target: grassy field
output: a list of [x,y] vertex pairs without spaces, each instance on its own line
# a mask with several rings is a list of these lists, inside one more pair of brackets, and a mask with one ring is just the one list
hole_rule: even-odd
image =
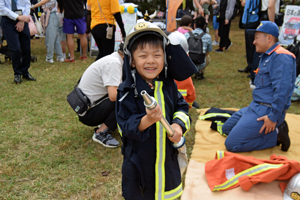
[[[82,62],[78,58],[80,53],[76,53],[77,63],[58,63],[50,64],[45,62],[46,49],[43,40],[33,39],[32,44],[32,55],[37,55],[38,61],[31,64],[30,73],[38,80],[34,82],[25,81],[18,85],[13,84],[13,71],[10,61],[0,65],[0,72],[1,76],[0,89],[0,199],[122,199],[121,192],[121,172],[122,156],[119,149],[108,149],[92,141],[93,127],[89,127],[80,123],[77,117],[66,101],[66,97],[87,67],[93,62],[94,57]],[[240,108],[246,106],[251,102],[251,91],[249,87],[249,80],[244,73],[239,73],[237,69],[246,67],[244,39],[244,32],[238,28],[237,20],[232,25],[230,35],[233,45],[229,50],[221,54],[211,53],[212,60],[206,71],[204,80],[194,82],[197,92],[197,101],[202,108],[217,107],[229,108],[227,107]],[[193,126],[186,138],[189,156],[193,147],[195,134],[194,125],[197,119],[198,115],[195,109],[191,109],[190,114],[193,120]],[[288,112],[300,114],[300,102],[294,102]],[[120,137],[115,132],[114,136],[120,141]],[[0,58],[4,63],[3,54]],[[212,27],[209,34],[213,34]]]

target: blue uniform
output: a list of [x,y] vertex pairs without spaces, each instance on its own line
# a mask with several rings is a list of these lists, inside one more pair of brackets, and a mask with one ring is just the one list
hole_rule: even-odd
[[141,132],[137,129],[141,120],[146,114],[143,97],[140,94],[142,90],[146,90],[148,94],[154,97],[162,109],[163,115],[170,124],[175,123],[179,124],[182,128],[183,133],[187,132],[190,127],[190,118],[188,115],[189,106],[178,91],[176,84],[171,76],[165,77],[165,71],[163,70],[154,82],[154,89],[151,89],[144,79],[136,72],[134,76],[136,80],[132,79],[128,69],[130,69],[127,55],[124,59],[123,73],[126,77],[123,83],[119,85],[116,107],[116,114],[119,131],[122,137],[123,145],[122,151],[124,158],[122,168],[122,190],[124,198],[132,200],[137,199],[174,199],[179,197],[182,193],[182,189],[181,176],[177,158],[178,150],[172,147],[172,143],[167,137],[166,131],[159,122],[157,122]]
[[286,114],[286,110],[291,106],[291,97],[296,76],[296,62],[294,54],[291,53],[277,43],[271,47],[271,48],[261,55],[261,59],[257,70],[254,84],[257,87],[252,91],[253,100],[248,107],[243,108],[232,115],[225,123],[222,128],[224,133],[228,134],[225,144],[227,150],[234,152],[246,152],[274,147],[277,142],[277,131],[275,130],[267,134],[259,132],[264,123],[263,121],[257,121],[257,118],[267,115],[272,122],[277,122],[276,127],[280,126],[283,122]]

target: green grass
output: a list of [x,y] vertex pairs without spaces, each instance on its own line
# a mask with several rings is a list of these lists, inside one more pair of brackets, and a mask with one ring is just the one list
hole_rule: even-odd
[[[80,61],[76,52],[77,63],[58,63],[50,64],[45,62],[46,49],[43,40],[39,40],[32,40],[32,55],[38,56],[38,61],[31,64],[29,71],[38,80],[34,82],[25,81],[18,85],[13,84],[13,72],[11,62],[0,64],[0,72],[1,76],[0,89],[0,199],[122,199],[121,192],[121,173],[122,157],[120,148],[114,149],[108,149],[92,141],[93,127],[89,127],[80,123],[77,117],[66,101],[66,97],[87,67],[93,62],[95,58],[90,58],[86,61]],[[239,31],[236,20],[232,26],[230,36],[234,44],[228,51],[221,54],[211,53],[212,60],[205,73],[206,79],[194,82],[197,93],[197,101],[202,108],[215,107],[229,107],[240,108],[248,105],[251,101],[251,91],[245,73],[239,73],[237,69],[246,67],[243,29]],[[197,119],[198,114],[195,109],[191,109],[190,114],[193,121],[192,128],[186,137],[189,156],[194,142],[195,130],[194,125]],[[300,114],[300,102],[294,102],[288,112]],[[106,177],[101,174],[106,171],[111,171]],[[120,141],[118,133],[113,134]],[[3,54],[0,58],[4,63]],[[212,27],[209,34],[213,34]]]

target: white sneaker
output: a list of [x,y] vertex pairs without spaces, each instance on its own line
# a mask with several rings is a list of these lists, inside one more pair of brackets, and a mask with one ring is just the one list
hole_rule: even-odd
[[206,32],[208,35],[209,31],[209,28],[207,26],[206,28]]
[[250,87],[251,90],[255,89],[257,87],[255,85],[251,84]]
[[61,58],[57,58],[57,61],[62,62],[64,62],[64,58],[62,56]]
[[214,40],[213,42],[212,40],[212,45],[214,46],[218,46],[219,44],[219,42],[218,42]]
[[46,62],[53,64],[54,63],[53,59],[46,59]]

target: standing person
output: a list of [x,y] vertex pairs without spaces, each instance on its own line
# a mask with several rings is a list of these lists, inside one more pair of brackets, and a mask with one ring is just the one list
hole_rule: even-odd
[[19,1],[11,0],[0,0],[0,15],[2,16],[1,27],[2,25],[3,34],[12,53],[11,55],[12,59],[12,63],[14,72],[14,82],[17,84],[21,83],[21,77],[23,74],[23,79],[31,81],[36,81],[36,79],[30,75],[28,71],[30,64],[31,53],[30,44],[30,32],[28,26],[30,11],[30,0],[17,0]]
[[[205,34],[201,37],[203,46],[203,52],[205,55],[204,63],[200,64],[196,64],[196,67],[198,71],[195,75],[195,78],[199,80],[204,79],[205,68],[207,67],[210,62],[211,59],[208,53],[212,51],[212,43],[211,36],[207,33],[203,33],[206,28],[206,22],[204,17],[202,16],[198,16],[195,20],[194,26],[195,30],[194,29],[191,33],[195,35],[196,34],[198,35]],[[189,33],[185,33],[184,35],[189,41],[190,35]]]
[[43,6],[43,9],[46,14],[46,23],[48,22],[47,27],[46,25],[45,43],[47,51],[46,58],[46,62],[50,63],[54,63],[53,59],[54,51],[55,51],[57,57],[57,61],[62,62],[64,62],[63,54],[62,50],[58,33],[59,29],[59,20],[56,14],[57,12],[57,5],[56,0],[43,0],[31,6],[31,9],[35,10],[37,8]]
[[58,10],[57,15],[59,23],[58,24],[59,27],[58,32],[61,46],[63,54],[64,59],[66,59],[66,49],[67,45],[66,40],[66,33],[63,32],[63,26],[64,12],[62,6],[60,9],[60,4],[58,4],[57,8]]
[[78,58],[82,60],[87,60],[87,41],[85,33],[86,29],[85,11],[84,10],[85,4],[85,0],[60,0],[57,2],[61,3],[64,11],[63,32],[67,34],[67,45],[69,50],[70,56],[69,58],[65,59],[65,62],[72,62],[70,63],[76,62],[74,54],[74,42],[73,38],[75,31],[75,27],[79,37],[82,50],[82,54],[83,55]]
[[93,140],[101,144],[106,147],[113,148],[117,147],[120,143],[115,139],[114,139],[110,133],[114,131],[117,127],[115,111],[115,103],[117,95],[117,88],[122,80],[123,53],[123,43],[121,43],[118,52],[113,52],[113,53],[98,60],[88,67],[81,78],[78,86],[82,91],[89,99],[91,103],[92,107],[82,115],[78,115],[80,121],[84,124],[90,126],[96,126],[100,125],[100,127],[95,129],[93,136]]
[[[119,4],[118,0],[88,0],[87,3],[88,16],[87,17],[88,25],[88,29],[90,29],[93,36],[96,42],[99,52],[96,59],[97,60],[107,55],[112,53],[114,51],[115,41],[115,29],[116,31],[115,20],[116,20],[120,28],[123,38],[126,37],[126,34],[121,16]],[[113,28],[111,38],[107,37],[107,32],[108,26]]]
[[219,44],[219,22],[217,22],[217,17],[219,8],[220,0],[216,0],[217,3],[213,5],[212,4],[213,10],[213,22],[214,36],[215,38],[213,42],[212,40],[212,45],[214,46],[218,46]]
[[295,55],[282,47],[278,44],[279,28],[274,22],[266,21],[262,21],[257,29],[249,29],[247,33],[255,32],[254,43],[257,52],[261,53],[261,58],[258,69],[256,71],[255,86],[257,87],[252,91],[253,100],[248,107],[243,108],[232,115],[223,125],[222,131],[228,135],[225,144],[228,151],[237,152],[245,152],[269,148],[282,144],[281,150],[286,151],[290,148],[290,140],[288,134],[288,127],[286,122],[284,121],[287,109],[290,108],[296,75],[296,62]]
[[219,12],[219,35],[220,39],[219,48],[215,50],[214,51],[218,53],[223,53],[224,47],[226,51],[227,50],[231,47],[232,43],[230,39],[229,40],[229,35],[231,23],[231,19],[233,15],[236,0],[222,0],[220,1]]
[[[184,74],[192,65],[194,74],[195,69],[193,65],[184,50],[178,45],[176,47],[170,46],[168,39],[164,32],[152,23],[140,20],[130,32],[125,41],[124,50],[126,54],[124,58],[123,75],[124,78],[118,89],[116,112],[119,130],[122,137],[123,145],[122,152],[124,156],[122,168],[122,195],[126,200],[137,199],[177,199],[182,193],[182,187],[180,170],[177,157],[178,151],[172,147],[172,143],[179,142],[183,134],[189,130],[190,126],[190,118],[188,114],[189,107],[179,92],[171,74],[178,72],[183,65],[177,61],[187,62],[183,73],[181,69],[179,73]],[[145,108],[144,101],[140,94],[142,90],[146,90],[149,95],[154,97],[157,101],[157,106],[151,110]],[[164,116],[174,130],[173,138],[166,135],[165,130],[159,121]],[[166,48],[170,50],[173,48],[174,55],[167,55]],[[186,73],[187,77],[181,77],[183,81],[191,75]],[[172,63],[173,59],[177,59]]]

